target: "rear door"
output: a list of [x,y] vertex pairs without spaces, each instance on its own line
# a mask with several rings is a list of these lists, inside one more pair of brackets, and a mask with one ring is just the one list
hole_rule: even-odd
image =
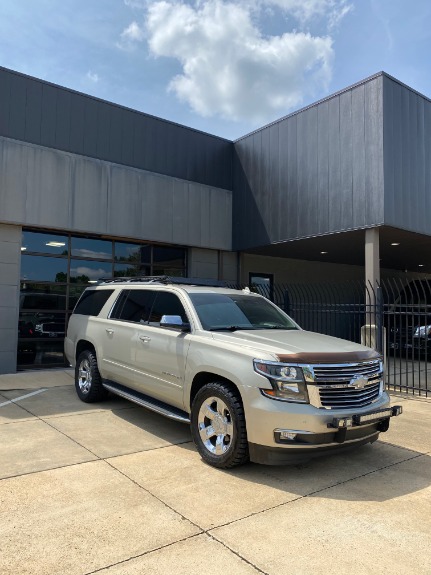
[[141,333],[140,328],[141,322],[147,322],[155,297],[155,292],[150,290],[138,290],[124,289],[120,294],[108,319],[104,321],[103,329],[100,329],[103,350],[102,365],[103,371],[109,379],[128,386],[134,389],[140,390],[146,385],[142,380],[142,375],[136,366],[136,343]]
[[160,321],[163,315],[179,315],[184,322],[190,322],[184,305],[177,293],[157,289],[156,294],[147,323],[137,326],[135,365],[140,374],[140,381],[142,385],[141,391],[177,407],[183,408],[183,389],[184,385],[186,361],[191,339],[191,334],[174,329],[160,327]]

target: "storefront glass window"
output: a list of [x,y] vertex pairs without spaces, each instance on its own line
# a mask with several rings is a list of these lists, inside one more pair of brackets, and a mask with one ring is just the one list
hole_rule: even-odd
[[18,351],[18,368],[58,367],[67,365],[63,351],[65,333],[70,315],[84,289],[102,278],[159,275],[185,276],[186,260],[186,249],[143,244],[137,244],[53,233],[25,230],[22,235],[21,280]]

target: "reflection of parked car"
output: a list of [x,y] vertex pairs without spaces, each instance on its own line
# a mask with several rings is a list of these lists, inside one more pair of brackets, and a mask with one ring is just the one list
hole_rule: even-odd
[[43,338],[63,339],[65,335],[66,305],[66,296],[63,294],[58,294],[22,291],[20,295],[20,309],[18,325],[18,364],[29,364],[34,363],[38,352],[43,351],[44,342],[37,343]]
[[393,304],[386,305],[385,312],[385,323],[389,352],[407,355],[414,353],[431,351],[431,283],[427,280],[413,280],[404,286]]

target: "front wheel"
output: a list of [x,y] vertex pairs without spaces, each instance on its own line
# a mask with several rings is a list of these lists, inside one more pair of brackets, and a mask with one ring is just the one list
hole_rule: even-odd
[[192,405],[191,416],[191,431],[193,439],[200,454],[206,463],[218,468],[229,468],[246,463],[249,459],[245,417],[243,406],[238,392],[226,383],[220,382],[208,383],[198,391]]
[[75,387],[79,398],[86,403],[91,403],[103,400],[108,394],[107,390],[103,387],[101,377],[98,368],[96,356],[94,352],[90,350],[84,350],[79,356],[76,364],[75,373]]

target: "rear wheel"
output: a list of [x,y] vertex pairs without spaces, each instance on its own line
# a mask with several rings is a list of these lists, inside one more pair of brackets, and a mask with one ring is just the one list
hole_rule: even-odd
[[85,402],[90,403],[100,401],[106,398],[108,391],[103,387],[101,377],[98,369],[96,356],[94,352],[90,350],[85,350],[79,355],[75,369],[75,388],[80,399]]
[[204,461],[215,467],[222,468],[229,468],[246,463],[249,459],[245,417],[243,406],[238,392],[226,383],[220,382],[214,382],[206,385],[198,391],[192,405],[191,420],[191,433],[198,450]]

